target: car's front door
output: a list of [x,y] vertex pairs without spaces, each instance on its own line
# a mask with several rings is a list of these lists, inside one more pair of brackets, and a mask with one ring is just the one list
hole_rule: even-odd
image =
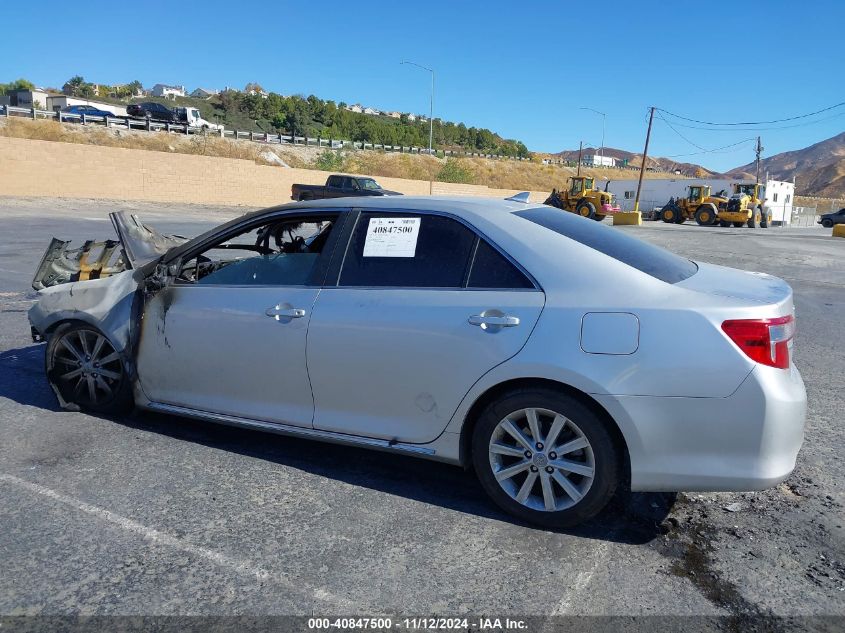
[[464,396],[484,373],[516,354],[524,345],[544,306],[544,295],[515,264],[466,225],[452,217],[412,212],[362,212],[356,219],[342,265],[333,280],[328,280],[315,305],[309,328],[307,358],[315,405],[314,428],[421,444],[435,439],[443,430]]
[[339,212],[320,213],[303,216],[282,215],[241,232],[241,228],[195,253],[187,253],[178,279],[146,301],[138,357],[138,374],[144,394],[153,402],[239,417],[308,427],[312,426],[313,402],[305,361],[306,333],[334,240]]

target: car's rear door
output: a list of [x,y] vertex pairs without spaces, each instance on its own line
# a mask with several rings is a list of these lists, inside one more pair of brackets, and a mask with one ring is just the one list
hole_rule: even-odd
[[516,354],[526,342],[542,310],[545,295],[519,266],[462,221],[444,214],[362,211],[346,225],[351,235],[342,263],[336,264],[314,306],[309,328],[307,358],[315,405],[314,428],[414,443],[426,443],[438,437],[470,387],[486,372]]

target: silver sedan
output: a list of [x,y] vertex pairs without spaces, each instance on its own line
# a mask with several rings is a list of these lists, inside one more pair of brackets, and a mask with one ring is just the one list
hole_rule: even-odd
[[35,340],[46,339],[46,375],[62,407],[111,413],[137,407],[239,426],[409,454],[473,468],[491,499],[513,515],[547,526],[569,526],[597,514],[623,484],[636,491],[751,490],[773,486],[792,472],[803,437],[806,401],[803,381],[791,360],[794,325],[792,288],[775,277],[690,261],[614,229],[550,207],[527,203],[524,196],[506,200],[422,197],[342,199],[290,204],[248,214],[193,239],[161,235],[132,215],[112,214],[119,240],[88,242],[79,249],[54,238],[34,277],[39,299],[29,314]]

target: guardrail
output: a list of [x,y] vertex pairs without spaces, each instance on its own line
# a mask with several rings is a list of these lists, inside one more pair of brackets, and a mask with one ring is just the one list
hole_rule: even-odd
[[[95,116],[6,105],[2,107],[1,114],[7,117],[14,116],[35,119],[51,119],[59,122],[70,123],[102,125],[108,128],[120,128],[139,131],[177,133],[187,135],[215,135],[220,137],[272,144],[289,145],[335,149],[372,150],[416,154],[427,154],[429,149],[412,146],[402,146],[337,139],[279,134],[274,133],[236,130],[214,130],[178,123],[169,123],[116,115],[112,117]],[[439,152],[446,156],[460,156],[479,157],[503,160],[531,160],[527,158],[490,154],[447,150]]]

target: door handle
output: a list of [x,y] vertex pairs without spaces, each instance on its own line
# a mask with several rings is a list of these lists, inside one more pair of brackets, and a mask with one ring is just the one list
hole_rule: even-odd
[[470,316],[468,320],[469,324],[481,327],[481,329],[487,332],[494,333],[499,331],[503,328],[519,326],[520,320],[518,317],[507,315],[498,310],[487,310],[478,315]]
[[509,316],[489,316],[475,315],[468,318],[470,324],[479,326],[490,325],[505,327],[511,327],[518,326],[520,322],[519,317]]
[[277,321],[284,319],[303,318],[307,312],[304,309],[292,308],[280,304],[270,308],[265,311],[265,315],[273,318]]

